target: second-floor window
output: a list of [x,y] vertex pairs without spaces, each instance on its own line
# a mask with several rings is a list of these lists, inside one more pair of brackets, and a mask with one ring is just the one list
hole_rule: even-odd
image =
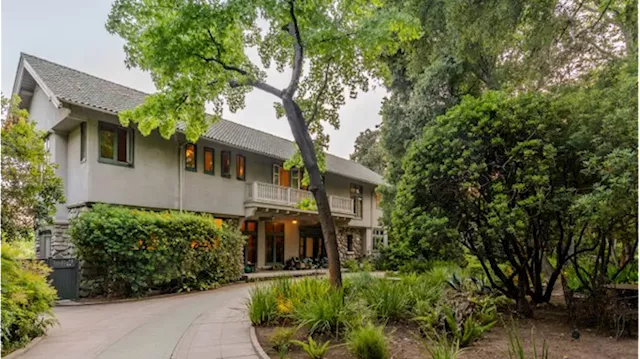
[[353,204],[354,208],[353,208],[355,216],[362,219],[363,200],[362,196],[363,192],[363,187],[359,185],[354,184],[350,184],[350,198],[353,199]]
[[237,153],[236,160],[236,176],[238,180],[242,180],[243,181],[245,180],[246,170],[246,160],[245,156],[238,154]]
[[189,143],[185,145],[185,168],[186,170],[196,172],[197,170],[197,148],[195,144]]
[[215,150],[211,148],[205,147],[204,150],[204,173],[213,175],[214,173],[214,160]]
[[99,125],[99,160],[102,162],[121,165],[132,166],[133,164],[133,133],[132,129],[119,126],[113,124],[101,123]]
[[231,153],[228,151],[221,151],[221,175],[224,177],[230,177],[231,175],[231,168],[230,163]]
[[301,187],[301,175],[300,177],[301,171],[297,168],[292,168],[291,171],[291,187],[300,189]]

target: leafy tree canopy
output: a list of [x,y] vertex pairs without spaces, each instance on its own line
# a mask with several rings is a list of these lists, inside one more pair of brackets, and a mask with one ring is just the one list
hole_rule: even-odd
[[[490,280],[507,295],[523,304],[526,294],[538,303],[549,301],[552,288],[565,263],[594,250],[607,240],[637,246],[637,97],[623,94],[637,93],[637,64],[617,63],[575,85],[556,88],[548,93],[530,92],[513,95],[503,92],[490,91],[477,98],[469,97],[427,126],[420,140],[412,145],[403,163],[404,174],[399,184],[392,220],[392,239],[401,243],[397,248],[410,256],[421,254],[428,258],[454,252],[451,242],[464,246],[481,261]],[[551,275],[543,277],[542,269],[545,256],[554,257],[556,265]],[[606,257],[605,267],[617,256]]]
[[380,174],[383,174],[386,166],[386,160],[384,154],[384,150],[380,142],[380,131],[377,129],[373,130],[367,129],[360,133],[355,142],[354,148],[354,152],[350,154],[350,159],[359,163]]
[[49,223],[55,211],[55,204],[65,202],[62,180],[55,173],[55,165],[49,162],[49,154],[45,148],[44,143],[45,133],[36,129],[35,123],[29,120],[27,111],[18,107],[20,101],[19,97],[15,96],[10,99],[3,97],[1,101],[3,119],[1,128],[2,150],[2,178],[1,185],[2,210],[1,214],[3,238],[10,241],[28,238],[36,225]]
[[[221,117],[225,103],[233,113],[245,106],[244,95],[255,87],[280,98],[282,91],[266,83],[264,69],[274,65],[279,72],[296,67],[291,81],[300,81],[294,86],[295,98],[320,148],[326,147],[328,139],[323,133],[323,121],[335,127],[339,127],[338,110],[345,102],[345,88],[353,98],[360,91],[367,91],[372,78],[389,77],[388,68],[378,60],[381,54],[396,52],[403,41],[419,36],[418,20],[399,12],[395,6],[386,6],[385,1],[320,1],[304,2],[269,0],[251,1],[239,0],[203,2],[155,0],[118,0],[114,5],[108,19],[107,30],[124,38],[127,64],[150,72],[159,92],[148,97],[143,105],[120,114],[122,123],[137,122],[144,135],[157,128],[164,137],[171,136],[180,122],[185,123],[187,137],[194,142],[215,120]],[[296,40],[287,29],[293,21],[308,60],[301,69],[295,66],[294,46]],[[249,47],[257,48],[262,66],[251,62],[245,51]],[[213,103],[213,116],[204,116],[205,103]],[[282,106],[276,102],[277,117],[285,115]]]

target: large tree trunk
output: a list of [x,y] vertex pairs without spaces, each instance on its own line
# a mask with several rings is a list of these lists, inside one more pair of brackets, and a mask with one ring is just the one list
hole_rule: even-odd
[[313,193],[317,207],[329,264],[330,280],[332,287],[337,288],[342,287],[342,281],[336,231],[331,213],[329,201],[322,181],[322,177],[317,162],[317,158],[313,141],[310,136],[306,122],[298,105],[291,99],[284,96],[282,100],[284,109],[295,140],[299,148],[304,165],[309,176],[310,182],[309,190]]

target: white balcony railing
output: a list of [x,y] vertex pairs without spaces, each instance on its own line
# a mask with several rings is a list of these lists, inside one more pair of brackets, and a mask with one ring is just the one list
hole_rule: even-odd
[[[289,207],[294,207],[303,200],[308,198],[313,200],[313,194],[309,191],[303,190],[260,182],[255,182],[247,185],[246,190],[246,195],[247,201],[254,202],[271,204]],[[330,206],[332,213],[337,213],[341,214],[354,215],[353,206],[353,199],[344,197],[330,195],[329,200]]]

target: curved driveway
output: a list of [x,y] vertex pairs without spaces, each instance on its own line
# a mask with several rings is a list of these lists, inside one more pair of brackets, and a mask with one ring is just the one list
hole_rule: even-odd
[[34,347],[20,357],[21,359],[90,358],[168,358],[177,359],[258,358],[250,342],[250,324],[246,315],[245,302],[251,284],[236,284],[210,291],[129,302],[107,304],[55,307],[54,312],[60,324],[50,330],[47,336]]

